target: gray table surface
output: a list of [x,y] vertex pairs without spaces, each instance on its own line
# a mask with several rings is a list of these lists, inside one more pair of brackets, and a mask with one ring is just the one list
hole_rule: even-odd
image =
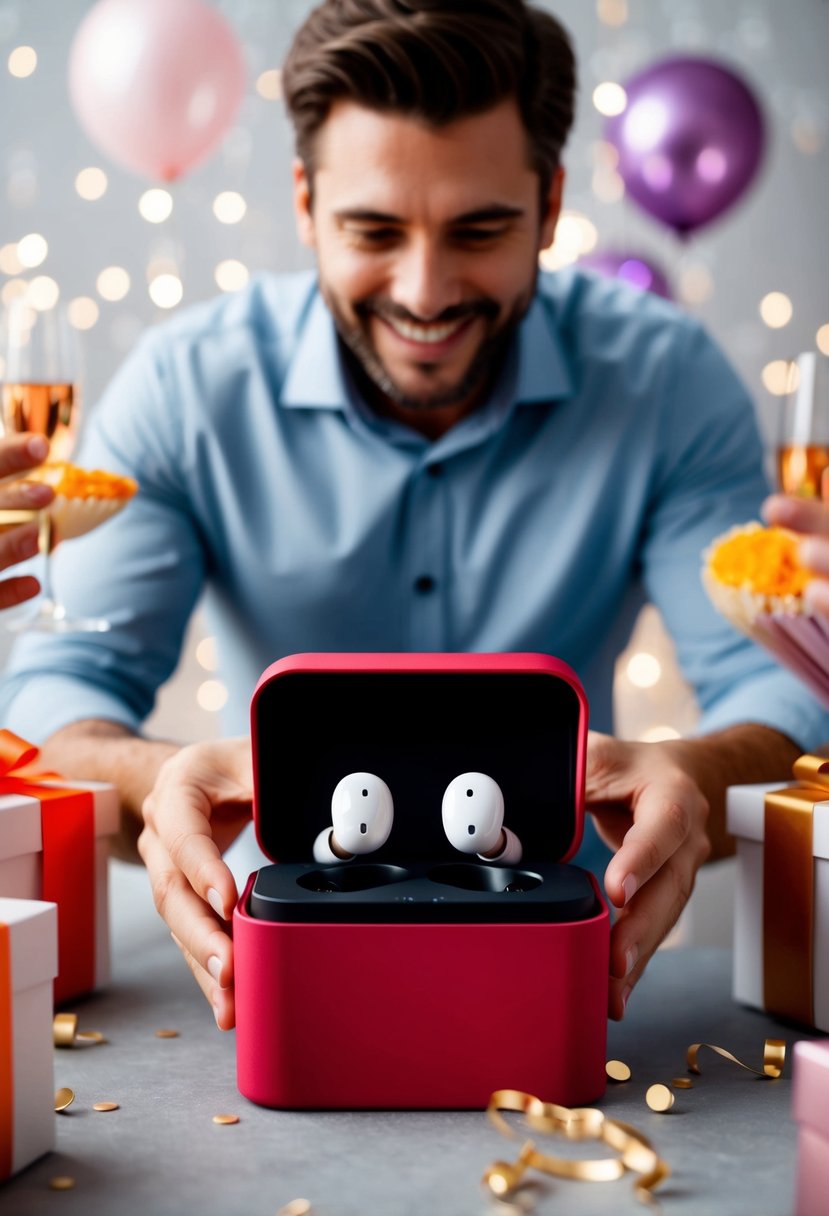
[[[519,1209],[494,1203],[481,1188],[481,1176],[494,1158],[514,1159],[521,1142],[504,1139],[480,1112],[291,1112],[262,1109],[241,1096],[235,1085],[235,1035],[217,1031],[208,1007],[151,903],[144,869],[113,862],[111,876],[113,975],[109,988],[74,1003],[81,1029],[99,1029],[109,1041],[104,1045],[54,1051],[55,1085],[72,1087],[77,1100],[57,1121],[57,1147],[0,1188],[1,1216],[82,1216],[275,1215],[283,1205],[300,1196],[312,1202],[314,1216],[510,1216]],[[798,1038],[821,1037],[736,1005],[731,996],[731,953],[725,949],[661,949],[631,999],[626,1020],[609,1026],[608,1058],[621,1058],[633,1068],[630,1082],[609,1086],[600,1108],[644,1131],[674,1172],[658,1192],[663,1216],[792,1216],[797,1129],[791,1119],[791,1047]],[[537,1216],[559,1213],[624,1216],[652,1211],[634,1199],[631,1174],[607,1183],[564,1181],[534,1172],[530,1197]],[[788,1045],[785,1075],[775,1082],[758,1078],[710,1052],[700,1052],[701,1074],[667,1114],[651,1113],[643,1099],[648,1085],[684,1074],[686,1046],[694,1042],[715,1043],[759,1067],[766,1037],[783,1038]],[[539,1148],[568,1155],[575,1147],[536,1135]],[[51,1191],[49,1179],[65,1174],[75,1178],[74,1190]],[[211,1122],[215,1113],[238,1113],[240,1123],[224,1127]],[[95,1113],[92,1104],[105,1099],[120,1103],[114,1113]],[[179,1038],[159,1039],[153,1033],[164,1026],[179,1030]],[[590,1156],[609,1154],[591,1143]]]

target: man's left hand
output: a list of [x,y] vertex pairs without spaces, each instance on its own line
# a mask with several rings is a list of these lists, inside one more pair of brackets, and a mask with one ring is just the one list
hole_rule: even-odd
[[698,868],[709,858],[711,847],[706,831],[710,806],[701,790],[666,744],[624,742],[592,731],[588,738],[586,792],[587,809],[593,814],[600,837],[616,852],[605,873],[606,895],[618,910],[611,935],[609,1017],[621,1021],[631,992],[654,952],[674,925],[692,893]]

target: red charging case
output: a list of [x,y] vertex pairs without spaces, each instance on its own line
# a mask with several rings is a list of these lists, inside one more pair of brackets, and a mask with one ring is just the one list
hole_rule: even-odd
[[[254,777],[254,818],[260,847],[275,863],[252,874],[233,914],[238,1089],[250,1100],[272,1108],[484,1109],[496,1089],[518,1089],[570,1107],[592,1103],[604,1093],[610,920],[597,880],[585,870],[567,864],[582,836],[588,708],[580,681],[565,663],[544,654],[391,654],[292,654],[266,669],[253,694],[251,713]],[[499,867],[457,852],[444,836],[441,811],[443,792],[455,775],[483,771],[498,782],[505,796],[505,823],[524,844],[521,864]],[[314,839],[331,821],[331,793],[344,774],[374,772],[389,785],[394,799],[394,823],[388,841],[371,855],[333,866],[320,866],[311,858]]]

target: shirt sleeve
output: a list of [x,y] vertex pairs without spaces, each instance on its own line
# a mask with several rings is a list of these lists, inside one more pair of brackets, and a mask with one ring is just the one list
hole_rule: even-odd
[[762,442],[752,401],[727,360],[703,329],[691,324],[666,376],[661,414],[665,421],[657,443],[649,518],[644,544],[644,579],[649,596],[658,609],[674,641],[681,670],[695,691],[701,711],[698,732],[717,730],[741,722],[756,722],[778,730],[806,751],[829,739],[829,716],[806,687],[714,609],[700,580],[705,548],[732,525],[758,520],[762,500],[771,489],[765,468]]
[[65,542],[53,555],[53,588],[73,615],[103,615],[112,623],[109,632],[28,633],[17,640],[0,684],[0,722],[24,737],[37,743],[71,722],[93,717],[116,721],[136,730],[153,708],[156,690],[175,671],[186,626],[201,592],[204,576],[204,555],[187,496],[184,466],[188,454],[180,432],[180,415],[175,396],[182,391],[160,343],[152,336],[144,338],[123,366],[88,419],[75,460],[84,466],[130,475],[138,480],[139,490],[120,513],[85,536]]

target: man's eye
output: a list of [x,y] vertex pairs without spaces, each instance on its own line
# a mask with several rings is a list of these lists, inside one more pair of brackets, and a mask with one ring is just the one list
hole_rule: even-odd
[[395,239],[398,235],[397,230],[391,227],[367,228],[355,228],[348,230],[350,236],[354,239],[367,244],[378,244],[387,243]]
[[466,243],[470,244],[479,243],[484,243],[495,240],[505,232],[505,228],[501,227],[495,228],[486,228],[475,227],[471,228],[461,228],[454,230],[453,235],[455,240],[461,243]]

